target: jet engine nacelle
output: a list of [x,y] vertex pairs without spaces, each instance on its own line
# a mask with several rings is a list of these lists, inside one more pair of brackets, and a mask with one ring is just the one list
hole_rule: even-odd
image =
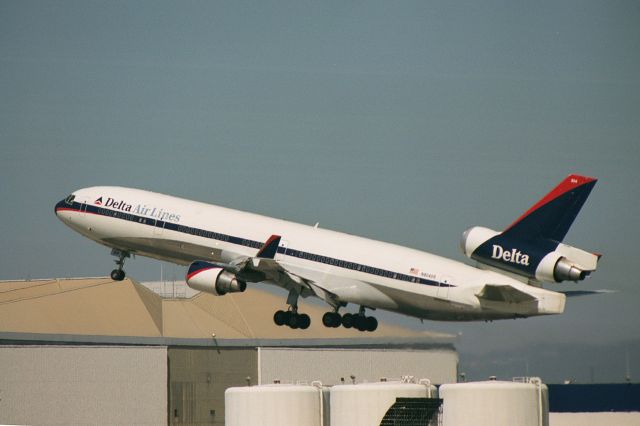
[[217,265],[203,261],[196,261],[191,264],[187,273],[186,280],[187,285],[193,289],[213,294],[217,296],[221,296],[228,293],[239,292],[244,292],[246,288],[246,282],[238,279],[235,274],[227,271]]
[[557,248],[543,257],[538,266],[536,272],[536,279],[539,281],[553,281],[557,282],[568,281],[582,281],[592,272],[596,270],[598,261],[600,256],[565,244],[559,244]]
[[547,240],[524,241],[506,236],[494,230],[482,227],[473,227],[464,232],[461,241],[461,249],[466,256],[486,265],[535,280],[549,282],[576,281],[584,280],[597,267],[598,255],[567,245]]
[[468,257],[471,258],[476,249],[481,245],[490,239],[500,234],[499,232],[485,227],[476,226],[471,228],[470,228],[463,232],[460,244],[462,252]]

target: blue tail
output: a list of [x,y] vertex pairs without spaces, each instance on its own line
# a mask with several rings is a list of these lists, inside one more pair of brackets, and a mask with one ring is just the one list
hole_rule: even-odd
[[[500,234],[482,227],[473,239],[483,241],[464,253],[482,263],[539,281],[583,280],[595,268],[599,255],[561,244],[568,231],[596,183],[597,179],[578,175],[570,175],[527,211],[504,231]],[[468,236],[465,232],[465,248]]]
[[512,238],[522,238],[530,240],[542,239],[561,243],[596,183],[598,179],[577,175],[570,175],[504,231],[502,235]]

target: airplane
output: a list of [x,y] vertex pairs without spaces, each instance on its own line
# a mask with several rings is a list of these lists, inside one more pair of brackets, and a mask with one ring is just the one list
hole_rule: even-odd
[[[111,249],[116,265],[110,276],[115,282],[125,279],[124,263],[133,254],[189,266],[185,279],[190,288],[218,296],[245,291],[248,282],[273,284],[287,290],[286,308],[275,312],[273,319],[276,325],[305,330],[311,324],[310,316],[297,310],[299,297],[318,297],[330,307],[322,318],[323,326],[353,328],[362,331],[375,331],[378,323],[375,317],[366,315],[366,310],[387,310],[422,319],[449,321],[487,321],[563,313],[568,293],[544,289],[542,283],[579,282],[596,270],[601,255],[563,244],[563,240],[598,179],[574,174],[566,178],[502,232],[476,226],[463,232],[461,249],[467,257],[477,262],[475,266],[410,248],[301,224],[143,190],[111,186],[101,186],[79,189],[55,205],[55,213],[62,222],[84,236]],[[358,312],[341,314],[339,310],[350,304],[358,306]]]

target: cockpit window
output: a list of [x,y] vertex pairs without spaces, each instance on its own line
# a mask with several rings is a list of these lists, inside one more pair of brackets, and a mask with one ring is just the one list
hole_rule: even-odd
[[69,205],[73,205],[72,204],[75,198],[75,195],[71,194],[65,199],[65,203]]

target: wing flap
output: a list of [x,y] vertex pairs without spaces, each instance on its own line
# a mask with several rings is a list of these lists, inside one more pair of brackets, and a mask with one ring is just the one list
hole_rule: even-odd
[[[289,291],[293,291],[304,298],[313,294],[334,307],[339,306],[341,302],[337,296],[317,283],[287,270],[275,257],[281,240],[280,235],[273,235],[264,243],[255,256],[251,257],[243,256],[234,256],[228,252],[229,263],[206,261],[207,267],[217,267],[234,274],[240,280],[247,282],[269,282]],[[190,270],[199,268],[200,260],[192,263]]]
[[238,273],[241,275],[246,274],[246,275],[259,273],[265,277],[264,281],[269,281],[287,290],[298,289],[303,298],[312,294],[322,299],[330,305],[335,307],[340,304],[338,297],[333,293],[327,290],[313,281],[293,273],[287,270],[276,259],[260,258],[255,257],[247,259]]

